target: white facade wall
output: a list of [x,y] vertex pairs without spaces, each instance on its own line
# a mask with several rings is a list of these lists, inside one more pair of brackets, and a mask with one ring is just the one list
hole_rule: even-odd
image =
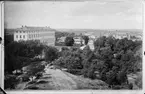
[[41,42],[46,44],[49,45],[55,45],[55,32],[53,31],[48,31],[50,32],[46,31],[44,32],[40,32],[39,36],[40,35],[40,37],[39,37]]
[[22,29],[21,30],[17,29],[16,30],[14,33],[14,41],[18,41],[22,40],[26,41],[27,40],[41,40],[39,41],[47,45],[55,45],[55,31],[51,30],[47,29],[49,30],[45,29],[42,28],[41,30],[40,27],[37,31],[37,28],[34,27],[31,31],[30,28],[28,31],[26,28]]
[[27,32],[23,31],[25,32],[21,31],[15,31],[14,34],[14,41],[26,40],[24,41],[28,40],[28,37],[27,34],[28,36]]

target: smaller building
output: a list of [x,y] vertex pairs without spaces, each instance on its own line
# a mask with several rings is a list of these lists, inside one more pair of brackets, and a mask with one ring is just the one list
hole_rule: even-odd
[[81,37],[82,36],[77,36],[75,37],[74,38],[74,43],[77,44],[82,44],[83,40],[84,41]]

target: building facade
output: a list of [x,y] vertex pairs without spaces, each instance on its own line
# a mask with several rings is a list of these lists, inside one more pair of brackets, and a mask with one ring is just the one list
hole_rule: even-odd
[[13,35],[14,33],[14,41],[19,41],[24,40],[22,41],[31,40],[40,40],[40,42],[48,45],[54,45],[55,41],[55,30],[50,28],[51,27],[32,27],[24,26],[23,28],[23,26],[20,28],[15,29]]

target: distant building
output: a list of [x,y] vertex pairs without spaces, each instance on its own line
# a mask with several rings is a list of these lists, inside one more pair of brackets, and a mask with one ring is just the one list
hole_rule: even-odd
[[84,34],[84,35],[89,37],[90,40],[94,40],[96,37],[94,34],[94,32],[87,32],[85,33]]
[[18,41],[23,40],[23,41],[30,40],[40,40],[40,42],[41,42],[48,45],[54,45],[55,41],[55,30],[50,28],[51,27],[34,27],[22,26],[21,28],[17,28],[12,30],[13,32],[13,37],[14,41]]
[[58,42],[65,42],[66,37],[60,37]]
[[75,37],[74,38],[74,43],[77,44],[82,44],[83,41],[85,41],[81,38],[83,37],[77,36]]

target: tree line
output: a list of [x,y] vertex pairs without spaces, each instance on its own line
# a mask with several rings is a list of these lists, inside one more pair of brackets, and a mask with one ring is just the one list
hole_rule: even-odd
[[34,57],[39,55],[41,54],[43,49],[46,47],[38,41],[37,40],[33,41],[29,40],[31,41],[21,41],[17,42],[15,41],[11,42],[6,45],[5,46],[5,73],[13,74],[12,73],[12,71],[20,69],[19,70],[23,69],[21,68],[27,65],[30,64],[30,63],[33,59]]
[[[111,36],[107,37],[103,36],[94,41],[94,45],[95,49],[94,51],[90,50],[89,46],[87,46],[82,50],[79,49],[72,46],[69,50],[69,48],[63,48],[57,57],[53,62],[53,64],[68,69],[67,71],[78,75],[82,75],[85,77],[92,78],[90,79],[95,79],[97,78],[102,80],[109,84],[110,88],[111,87],[115,85],[120,85],[124,84],[128,85],[127,75],[130,73],[135,73],[142,70],[141,68],[142,64],[142,57],[137,55],[134,54],[136,54],[136,50],[137,48],[142,46],[142,41],[133,41],[126,38],[120,39],[115,39],[115,38]],[[85,44],[87,44],[88,40],[87,41]],[[98,73],[98,77],[97,75]]]

